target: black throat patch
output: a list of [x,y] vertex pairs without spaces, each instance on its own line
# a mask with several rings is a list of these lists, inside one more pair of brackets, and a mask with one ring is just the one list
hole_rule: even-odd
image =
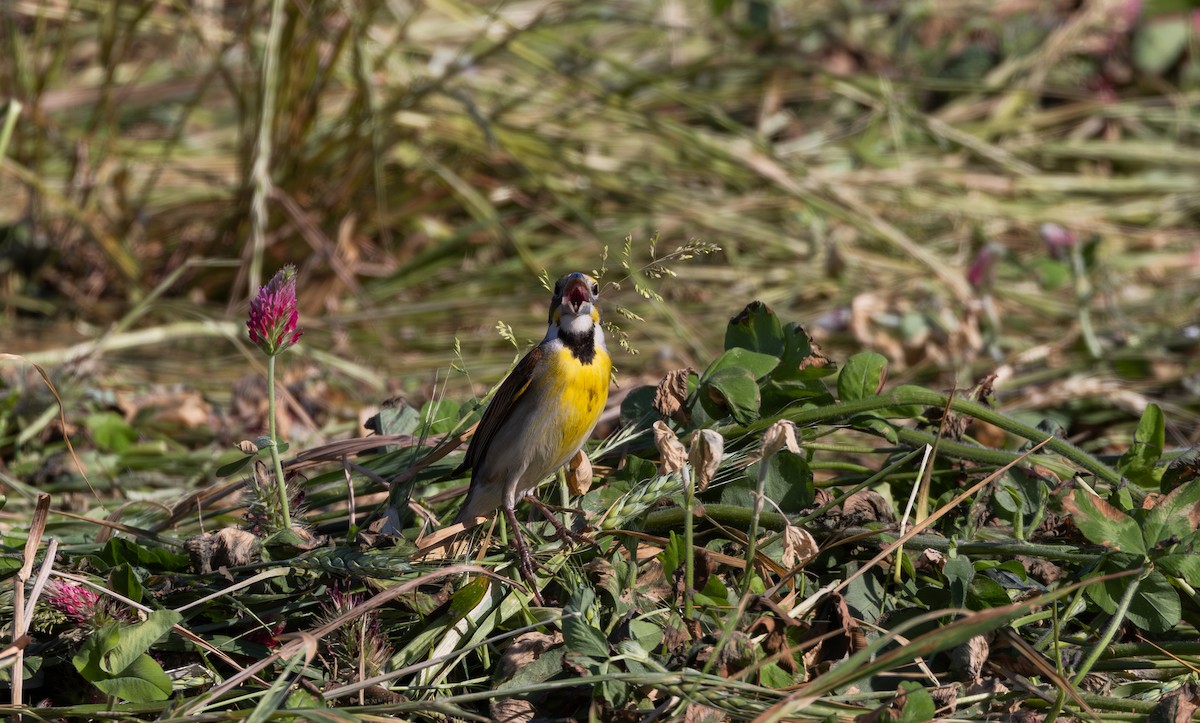
[[595,328],[591,327],[587,332],[575,333],[560,329],[559,338],[565,347],[583,364],[591,364],[595,357]]

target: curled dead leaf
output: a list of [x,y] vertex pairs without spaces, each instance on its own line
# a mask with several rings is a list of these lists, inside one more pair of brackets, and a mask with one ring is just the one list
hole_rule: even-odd
[[926,547],[914,561],[914,567],[916,571],[927,570],[934,570],[939,571],[945,566],[946,558],[942,552]]
[[531,631],[520,635],[511,642],[504,650],[501,656],[497,670],[498,680],[505,681],[510,679],[522,668],[526,667],[542,657],[550,648],[563,643],[563,637],[561,632],[547,634],[536,631]]
[[981,635],[976,635],[952,649],[950,655],[953,667],[965,681],[973,683],[980,680],[983,667],[987,660],[990,652],[990,647],[985,637]]
[[953,712],[957,705],[959,686],[954,684],[947,685],[935,686],[927,689],[936,706],[940,709],[947,709]]
[[797,440],[795,424],[791,420],[781,419],[773,423],[768,429],[763,438],[762,449],[762,457],[766,458],[774,455],[782,449],[786,449],[791,452],[799,454],[800,450]]
[[803,655],[804,666],[806,670],[813,672],[825,670],[831,663],[841,660],[844,656],[865,648],[867,644],[865,632],[851,613],[844,597],[837,593],[831,593],[821,601],[814,616],[814,623],[801,639],[801,643],[813,643]]
[[698,703],[691,703],[685,708],[683,719],[684,723],[725,723],[729,720],[729,716],[719,709],[711,707]]
[[891,522],[895,520],[895,516],[885,497],[872,490],[860,490],[847,498],[842,505],[842,514],[853,524],[862,524],[868,522]]
[[669,371],[657,385],[653,401],[653,406],[663,417],[674,418],[678,415],[682,417],[687,415],[686,401],[688,395],[687,384],[689,375],[696,375],[695,369],[687,368]]
[[680,472],[687,460],[687,453],[683,446],[674,433],[662,420],[653,423],[653,430],[655,443],[660,455],[659,473],[663,475]]
[[703,429],[696,432],[693,436],[688,457],[695,476],[696,489],[701,493],[706,490],[716,474],[723,456],[724,448],[724,439],[717,431],[709,429]]
[[806,564],[814,558],[819,552],[818,544],[812,535],[805,529],[791,524],[786,524],[782,536],[783,551],[781,557],[782,564],[789,569]]
[[1200,708],[1200,686],[1193,684],[1187,684],[1164,696],[1159,701],[1149,716],[1149,720],[1158,721],[1165,721],[1169,723],[1189,723],[1193,720],[1198,708]]
[[569,462],[567,468],[567,485],[571,494],[577,496],[585,494],[589,491],[593,480],[593,472],[590,460],[585,452],[581,448]]
[[533,720],[537,712],[536,708],[532,702],[521,698],[512,697],[494,698],[489,705],[489,711],[491,719],[500,723],[527,723]]
[[247,565],[259,561],[260,540],[250,532],[242,529],[229,527],[210,533],[201,533],[185,541],[184,547],[191,560],[193,569],[202,574],[211,572],[220,568]]

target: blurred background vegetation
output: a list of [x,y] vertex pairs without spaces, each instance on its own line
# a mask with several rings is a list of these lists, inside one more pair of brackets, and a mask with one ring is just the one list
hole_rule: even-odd
[[[0,4],[0,101],[6,102],[0,187],[0,347],[51,364],[73,359],[72,345],[98,339],[109,346],[74,373],[126,385],[185,382],[228,404],[231,381],[248,371],[241,319],[249,293],[284,262],[299,266],[305,367],[357,401],[478,391],[495,382],[516,352],[495,327],[508,322],[520,344],[540,338],[546,295],[537,276],[607,266],[606,281],[622,281],[626,238],[633,271],[693,239],[720,245],[721,252],[668,264],[678,276],[643,280],[665,298],[645,299],[626,281],[607,297],[646,319],[620,322],[639,355],[617,354],[624,385],[688,363],[701,368],[719,351],[726,319],[755,297],[807,327],[833,359],[866,347],[892,360],[892,380],[961,387],[996,369],[1009,407],[1099,409],[1134,419],[1147,398],[1163,399],[1173,420],[1195,422],[1200,189],[1198,10],[1179,0],[924,0],[511,1],[17,0]],[[451,373],[457,337],[467,375]],[[1191,424],[1167,441],[1195,441]]]

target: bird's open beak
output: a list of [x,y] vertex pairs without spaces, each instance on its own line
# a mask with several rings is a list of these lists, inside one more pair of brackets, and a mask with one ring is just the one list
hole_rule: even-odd
[[584,305],[590,303],[590,297],[585,279],[572,279],[567,285],[563,292],[562,300],[571,309],[574,314],[579,314]]

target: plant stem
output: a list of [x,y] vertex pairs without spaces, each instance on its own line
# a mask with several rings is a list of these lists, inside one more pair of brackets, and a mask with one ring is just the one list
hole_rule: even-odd
[[694,616],[694,603],[693,599],[694,587],[695,558],[694,543],[694,478],[689,465],[684,465],[681,471],[684,484],[684,527],[685,561],[684,621],[691,621]]
[[765,454],[759,463],[756,489],[748,533],[748,541],[746,553],[746,565],[741,593],[743,598],[749,594],[751,584],[754,577],[754,564],[757,551],[757,542],[760,520],[763,510],[763,501],[765,493],[765,482],[770,460],[773,455]]
[[[948,404],[950,409],[994,425],[1005,431],[1033,442],[1045,440],[1048,435],[1034,427],[1017,421],[980,403],[935,392],[920,387],[905,385],[881,395],[822,407],[801,409],[782,416],[801,426],[841,419],[864,413],[892,408],[914,406],[945,408]],[[1046,442],[1045,449],[1056,453],[1110,484],[1120,484],[1121,475],[1091,455],[1063,439],[1052,437]],[[958,456],[959,450],[969,449],[977,454],[998,460],[1012,454],[964,444],[942,441],[940,451]],[[717,430],[725,437],[736,436],[741,433],[763,431],[779,418],[773,416],[745,427],[731,426]],[[933,435],[923,435],[920,443],[933,439]],[[899,429],[898,433],[902,439],[909,430]]]
[[276,416],[275,369],[276,356],[271,354],[267,361],[267,379],[269,408],[268,412],[269,424],[270,449],[275,473],[281,513],[282,530],[291,530],[290,502],[278,447]]
[[1124,621],[1129,607],[1142,581],[1149,573],[1148,568],[1131,581],[1127,587],[1106,629],[1081,664],[1072,681],[1073,685],[1077,686],[1092,668],[1113,638]]
[[251,203],[251,240],[253,250],[250,257],[250,268],[247,277],[249,293],[252,298],[261,282],[263,261],[266,245],[265,233],[268,220],[267,203],[273,184],[270,172],[270,163],[273,141],[272,135],[278,84],[278,59],[284,20],[284,4],[282,0],[273,0],[264,56],[260,88],[262,92],[258,129],[250,174],[253,187]]
[[[956,547],[961,553],[989,556],[1003,556],[1024,555],[1081,564],[1093,564],[1098,558],[1100,553],[1089,552],[1074,546],[1041,544],[1012,539],[1002,540],[957,541]],[[875,546],[889,541],[897,535],[896,530],[881,530],[855,526],[841,529],[831,529],[808,524],[804,527],[820,540],[825,541],[833,537],[856,537],[855,544]],[[683,518],[686,513],[682,508],[669,508],[648,513],[644,518],[642,529],[649,534],[678,528],[686,524]],[[733,505],[709,504],[704,506],[704,516],[733,527],[742,527],[749,523],[752,513],[748,508]],[[951,547],[951,540],[936,534],[918,534],[909,541],[911,546],[946,551]],[[765,510],[760,517],[760,525],[775,531],[782,531],[786,523],[785,516]]]
[[4,158],[16,123],[20,116],[23,105],[15,99],[9,99],[7,106],[7,111],[0,126],[0,159]]
[[[1124,621],[1129,607],[1142,581],[1149,572],[1148,567],[1129,583],[1110,620],[1108,625],[1079,667],[1071,682],[1073,687],[1078,687],[1085,676],[1089,673],[1113,638]],[[1066,700],[1067,694],[1065,690],[1061,690],[1055,702],[1045,716],[1045,721],[1050,722],[1055,720],[1061,711]]]

